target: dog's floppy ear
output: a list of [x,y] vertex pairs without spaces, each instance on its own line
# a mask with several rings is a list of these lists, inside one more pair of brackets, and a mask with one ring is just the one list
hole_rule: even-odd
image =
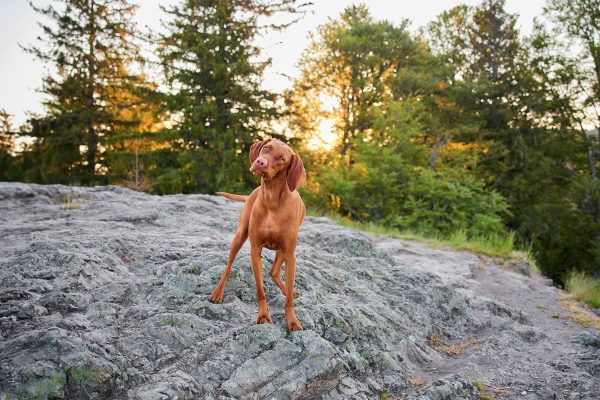
[[265,139],[267,140],[260,141],[252,144],[251,149],[250,147],[249,158],[251,163],[255,163],[253,162],[258,158],[260,151],[264,145],[271,141],[271,139]]
[[306,179],[306,172],[304,167],[302,161],[298,155],[294,153],[292,159],[288,168],[287,179],[287,183],[290,191],[293,191],[304,183]]

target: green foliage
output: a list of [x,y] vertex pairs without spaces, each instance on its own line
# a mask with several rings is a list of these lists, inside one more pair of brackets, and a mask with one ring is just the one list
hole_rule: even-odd
[[596,0],[548,0],[546,9],[546,13],[556,24],[556,29],[582,46],[582,52],[576,56],[582,61],[576,65],[587,72],[581,76],[580,88],[584,90],[585,99],[583,104],[598,108],[600,101],[600,43],[598,39],[600,32],[600,2]]
[[180,171],[177,169],[163,169],[158,171],[160,174],[153,176],[152,192],[159,194],[163,194],[180,193],[183,191],[183,183]]
[[[410,38],[403,28],[374,22],[364,7],[349,7],[339,18],[321,27],[319,33],[305,54],[304,75],[298,85],[313,91],[326,85],[325,93],[336,98],[340,104],[360,103],[362,108],[350,107],[354,114],[349,116],[343,107],[339,114],[323,113],[321,118],[337,118],[340,139],[339,157],[324,161],[323,166],[316,174],[317,185],[306,190],[309,204],[314,207],[324,203],[329,210],[362,222],[371,221],[404,231],[418,232],[429,237],[438,237],[457,246],[467,242],[498,248],[499,253],[508,254],[512,251],[513,237],[507,233],[503,221],[510,216],[506,201],[500,194],[487,188],[483,181],[469,170],[477,164],[471,154],[444,150],[454,136],[473,134],[479,129],[460,108],[459,101],[464,92],[462,87],[448,85],[449,76],[454,71],[429,52],[419,40]],[[387,32],[385,39],[388,46],[396,51],[390,64],[382,60],[384,52],[371,37]],[[363,72],[375,69],[388,72],[377,79],[377,84],[369,83],[373,75]],[[370,94],[363,100],[355,98],[353,93]],[[374,54],[370,57],[352,58],[353,54]],[[305,81],[312,76],[323,77],[323,81]]]
[[34,10],[52,20],[51,24],[42,24],[44,35],[41,45],[26,49],[38,59],[51,65],[54,70],[44,78],[42,91],[47,97],[45,115],[32,117],[23,129],[23,134],[36,139],[28,156],[34,160],[26,163],[29,173],[25,178],[46,183],[106,183],[105,173],[108,166],[104,158],[107,138],[120,129],[135,125],[135,121],[124,119],[121,110],[132,106],[122,94],[131,91],[140,84],[140,78],[128,71],[140,53],[133,40],[134,30],[132,19],[136,7],[123,0],[99,0],[92,2],[81,0],[70,0],[63,2],[54,2],[44,8],[33,6]]
[[[508,228],[514,231],[521,246],[531,248],[545,273],[557,281],[570,269],[596,270],[600,245],[597,239],[599,230],[596,194],[594,151],[590,154],[581,123],[586,112],[577,109],[582,85],[576,84],[581,76],[576,63],[566,57],[569,52],[539,25],[533,36],[524,43],[519,39],[515,26],[516,17],[505,12],[503,0],[489,0],[476,7],[458,7],[440,16],[429,28],[429,36],[433,49],[455,66],[456,85],[471,89],[471,95],[457,97],[458,107],[480,116],[483,122],[478,135],[459,134],[458,138],[475,145],[481,150],[473,170],[492,189],[504,195],[513,215],[505,219]],[[585,176],[586,163],[593,180]]]
[[471,176],[458,171],[446,170],[438,172],[425,169],[418,169],[413,171],[411,183],[408,187],[406,201],[401,212],[393,218],[392,224],[402,230],[409,230],[422,232],[428,234],[439,234],[443,235],[453,232],[464,231],[466,235],[471,236],[499,235],[505,233],[502,218],[508,214],[507,204],[502,196],[494,192],[487,191],[482,183]]
[[[401,65],[408,63],[416,48],[406,29],[406,22],[397,27],[386,21],[374,21],[365,5],[361,4],[347,7],[337,20],[333,20],[319,27],[309,47],[300,59],[301,76],[294,87],[287,95],[287,104],[290,117],[290,128],[302,138],[307,132],[315,134],[319,123],[327,119],[335,121],[334,129],[339,138],[335,146],[347,163],[353,162],[352,147],[366,136],[366,131],[371,124],[370,108],[384,100],[388,83]],[[333,109],[322,101],[324,97],[336,105]],[[306,118],[307,110],[313,115]]]
[[12,180],[11,175],[18,175],[19,167],[17,163],[17,159],[14,154],[15,150],[12,140],[12,130],[13,130],[10,118],[10,114],[4,109],[0,109],[0,181],[5,180]]
[[567,291],[573,295],[578,300],[586,303],[595,308],[600,308],[600,280],[594,278],[581,272],[570,272],[565,280],[565,284]]
[[[253,182],[249,173],[247,155],[251,144],[264,134],[275,114],[274,95],[260,87],[262,73],[268,62],[260,61],[261,49],[254,44],[254,40],[264,28],[259,21],[276,13],[296,13],[295,0],[279,0],[267,4],[259,1],[183,0],[173,7],[163,8],[169,18],[165,25],[167,32],[158,37],[158,54],[169,92],[157,93],[157,98],[167,114],[174,122],[169,130],[174,138],[170,145],[177,157],[176,163],[180,177],[176,183],[172,174],[162,175],[162,182],[159,191],[168,190],[170,184],[176,191],[213,193],[219,190],[230,191],[247,191]],[[270,28],[281,28],[271,24]]]

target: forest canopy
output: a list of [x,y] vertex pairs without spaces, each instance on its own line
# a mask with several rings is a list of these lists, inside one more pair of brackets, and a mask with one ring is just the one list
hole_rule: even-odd
[[[142,31],[132,22],[137,7],[127,0],[66,0],[35,9],[46,22],[40,42],[24,49],[50,68],[40,80],[45,112],[30,118],[23,126],[13,127],[9,113],[0,112],[0,180],[77,185],[116,184],[155,194],[232,192],[247,193],[257,184],[248,171],[247,153],[252,142],[269,136],[288,141],[302,157],[308,173],[308,183],[300,189],[308,207],[352,219],[429,236],[449,237],[459,232],[467,237],[514,236],[518,247],[530,250],[545,273],[559,283],[571,270],[600,274],[600,0],[549,0],[528,36],[518,30],[518,16],[506,11],[505,0],[486,0],[475,6],[460,5],[445,11],[419,30],[411,29],[409,20],[399,24],[373,18],[366,4],[353,5],[312,32],[310,42],[298,60],[299,74],[285,93],[273,93],[260,85],[268,62],[255,39],[300,20],[310,9],[310,4],[292,0],[184,0],[163,10],[164,29],[158,35]],[[286,15],[287,23],[275,23],[274,15]],[[151,46],[151,56],[140,50],[140,43]]]

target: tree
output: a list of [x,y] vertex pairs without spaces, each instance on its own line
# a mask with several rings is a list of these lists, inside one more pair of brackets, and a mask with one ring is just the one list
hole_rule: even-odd
[[582,48],[580,54],[581,66],[586,69],[587,77],[582,83],[583,89],[588,90],[587,96],[584,100],[584,104],[590,106],[597,122],[596,127],[600,127],[600,0],[549,0],[545,12],[556,24],[556,29],[560,32],[567,35],[579,43]]
[[125,0],[66,0],[61,7],[51,4],[44,8],[33,6],[34,10],[52,20],[54,24],[48,25],[40,23],[45,37],[39,46],[33,46],[26,49],[41,61],[51,64],[56,68],[55,73],[45,76],[42,91],[49,97],[45,104],[47,111],[46,115],[32,118],[29,122],[31,129],[27,134],[36,138],[35,152],[39,157],[40,178],[45,182],[92,183],[105,181],[102,176],[109,169],[103,157],[107,138],[117,129],[131,126],[131,121],[121,120],[118,111],[131,106],[115,100],[115,92],[131,90],[139,79],[130,72],[132,64],[139,60],[138,49],[133,40],[134,32],[132,17],[136,8]]
[[[467,88],[457,100],[460,108],[483,122],[477,132],[457,136],[464,142],[475,145],[479,150],[476,172],[487,184],[488,189],[496,190],[506,197],[512,212],[504,218],[506,225],[516,232],[521,245],[530,246],[537,254],[543,270],[556,281],[560,281],[565,272],[572,268],[592,269],[598,258],[597,223],[580,208],[581,204],[579,167],[581,163],[581,137],[573,128],[572,123],[577,120],[576,99],[569,97],[577,70],[575,64],[559,64],[565,58],[551,53],[552,40],[539,26],[534,37],[521,40],[515,27],[516,17],[505,12],[503,0],[489,0],[476,7],[459,7],[442,15],[430,26],[429,35],[433,49],[440,51],[440,55],[456,65],[454,86]],[[595,192],[590,190],[588,198],[596,198]]]
[[550,271],[554,278],[561,278],[570,270],[574,269],[597,273],[600,257],[600,181],[598,173],[600,158],[597,133],[589,127],[600,125],[596,88],[598,80],[595,70],[594,53],[598,48],[600,37],[598,25],[598,4],[593,8],[593,2],[579,1],[572,2],[550,1],[545,13],[555,25],[549,30],[541,21],[537,21],[528,50],[540,97],[537,119],[545,122],[544,142],[548,142],[547,138],[553,138],[551,146],[546,146],[545,153],[554,159],[554,168],[560,165],[563,179],[555,195],[559,193],[564,197],[555,199],[556,205],[546,227],[549,231],[538,240],[547,242],[539,257],[547,265],[553,266]]
[[300,58],[301,73],[288,97],[288,106],[292,115],[290,122],[292,131],[296,131],[304,124],[298,120],[306,121],[302,108],[317,101],[316,109],[312,109],[312,125],[308,130],[315,132],[319,124],[326,120],[334,120],[334,130],[339,139],[337,149],[346,169],[352,165],[353,158],[351,151],[356,142],[360,141],[371,126],[369,107],[380,103],[383,99],[388,80],[405,64],[416,49],[406,30],[406,22],[397,27],[388,22],[374,22],[365,4],[347,7],[337,20],[332,20],[319,27],[309,46]]
[[14,159],[14,145],[12,141],[12,134],[13,130],[11,121],[10,120],[10,115],[5,109],[0,109],[0,180],[9,180],[12,170]]
[[156,84],[148,82],[144,76],[139,76],[135,91],[127,90],[116,91],[113,96],[119,103],[131,105],[117,111],[117,115],[120,120],[130,122],[126,125],[116,128],[106,142],[107,147],[105,155],[106,162],[110,167],[107,173],[107,177],[109,181],[137,190],[164,194],[171,191],[165,189],[156,178],[164,172],[163,165],[174,162],[168,159],[170,145],[168,136],[163,135],[159,132],[164,128],[164,116],[153,95],[156,90]]
[[[458,102],[465,92],[462,86],[454,85],[454,69],[445,63],[443,57],[433,55],[424,41],[410,36],[404,26],[396,27],[388,23],[373,21],[364,5],[346,8],[338,20],[332,20],[321,27],[302,57],[302,73],[287,98],[291,116],[288,121],[293,130],[315,133],[321,121],[331,119],[335,121],[334,129],[340,140],[335,151],[340,157],[326,156],[312,186],[308,185],[307,201],[321,205],[345,216],[362,221],[376,221],[392,227],[445,236],[459,230],[470,236],[503,233],[502,218],[508,215],[506,203],[500,194],[488,191],[480,180],[465,168],[466,159],[463,153],[458,157],[445,149],[455,134],[473,132],[478,126],[472,114],[464,113]],[[327,110],[327,100],[335,105]]]
[[184,192],[196,192],[213,193],[218,190],[240,191],[249,189],[251,183],[247,162],[247,154],[251,143],[266,133],[275,114],[274,95],[260,87],[262,74],[269,61],[260,61],[261,49],[254,44],[257,35],[270,29],[281,29],[288,25],[261,25],[260,21],[277,13],[295,14],[299,12],[296,6],[296,0],[280,0],[268,2],[253,0],[185,0],[172,7],[163,9],[170,18],[166,24],[167,32],[158,38],[158,54],[169,91],[160,96],[173,125],[167,132],[172,138],[171,144],[181,170],[181,185]]
[[[550,0],[545,10],[545,14],[555,23],[554,30],[554,35],[558,36],[564,45],[550,39],[548,34],[540,31],[538,36],[546,39],[544,43],[549,57],[553,59],[554,63],[553,67],[558,78],[569,77],[569,82],[561,81],[558,90],[562,90],[562,102],[564,115],[572,115],[574,119],[574,128],[579,130],[587,149],[588,174],[595,180],[600,179],[600,23],[600,0],[578,0],[574,1]],[[595,216],[600,220],[600,204]]]

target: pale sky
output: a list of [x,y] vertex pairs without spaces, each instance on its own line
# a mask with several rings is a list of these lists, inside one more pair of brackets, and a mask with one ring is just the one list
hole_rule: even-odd
[[[35,90],[40,89],[45,67],[18,46],[34,44],[41,31],[36,23],[40,17],[30,7],[27,0],[0,0],[0,106],[13,115],[13,123],[17,126],[26,120],[28,111],[43,112],[40,102],[43,96]],[[263,84],[265,88],[279,92],[291,86],[289,79],[282,75],[297,76],[297,70],[295,66],[301,52],[308,45],[308,33],[327,21],[329,17],[336,18],[346,6],[360,2],[356,0],[313,0],[312,13],[285,31],[260,38],[259,45],[264,48],[265,55],[272,58],[272,65],[266,72]],[[472,0],[458,1],[448,0],[366,0],[362,2],[368,6],[375,19],[384,19],[396,23],[408,18],[412,23],[411,30],[415,30],[431,21],[441,12],[459,4],[476,5],[479,1]],[[540,15],[546,0],[506,0],[506,11],[519,14],[518,24],[523,34],[529,34],[532,28],[533,18]],[[172,4],[177,0],[139,0],[131,2],[140,5],[136,17],[140,30],[147,26],[154,30],[160,29],[160,19],[164,17],[158,6]],[[49,0],[33,0],[34,4],[42,5],[47,4]]]

